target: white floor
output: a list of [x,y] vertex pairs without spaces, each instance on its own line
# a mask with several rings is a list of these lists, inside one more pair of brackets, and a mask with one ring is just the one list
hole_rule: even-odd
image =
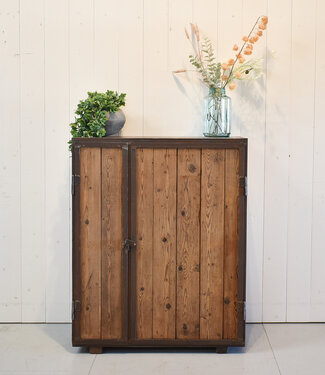
[[93,374],[172,375],[176,374],[195,375],[230,375],[234,374],[257,375],[325,375],[325,324],[247,324],[247,346],[243,348],[230,348],[227,354],[218,354],[206,351],[162,351],[150,350],[145,352],[140,350],[129,352],[125,350],[112,351],[106,350],[102,355],[92,355],[87,353],[85,349],[71,348],[71,326],[67,324],[0,324],[0,375],[9,374],[52,374]]

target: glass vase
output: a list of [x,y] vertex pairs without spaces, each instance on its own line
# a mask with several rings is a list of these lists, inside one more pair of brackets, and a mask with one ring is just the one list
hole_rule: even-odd
[[225,88],[209,88],[209,95],[204,98],[204,129],[203,134],[207,137],[229,137],[231,130],[231,98],[225,95]]

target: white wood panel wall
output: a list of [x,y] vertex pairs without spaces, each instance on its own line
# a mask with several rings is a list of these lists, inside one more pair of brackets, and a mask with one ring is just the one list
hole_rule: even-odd
[[174,78],[172,70],[189,66],[187,57],[191,49],[184,35],[184,26],[196,21],[201,29],[214,43],[219,59],[223,61],[231,57],[233,44],[246,34],[259,14],[268,14],[270,18],[267,34],[256,46],[255,54],[265,58],[265,76],[250,87],[240,87],[231,94],[233,101],[233,134],[249,137],[248,259],[247,272],[247,321],[325,321],[325,133],[323,104],[325,100],[325,2],[320,0],[129,0],[0,0],[0,286],[0,322],[66,322],[70,320],[71,282],[71,234],[70,162],[67,143],[74,110],[79,100],[86,97],[87,91],[112,89],[127,93],[125,135],[200,136],[202,131],[202,97],[206,94],[193,71]]

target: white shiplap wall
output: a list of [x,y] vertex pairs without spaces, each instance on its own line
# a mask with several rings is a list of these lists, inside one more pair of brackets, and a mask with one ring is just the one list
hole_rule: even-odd
[[0,322],[66,322],[70,320],[71,281],[70,164],[67,142],[69,138],[69,124],[78,101],[86,96],[86,91],[111,89],[127,93],[125,135],[170,135],[189,136],[202,135],[202,97],[205,92],[199,84],[196,74],[191,72],[175,78],[171,70],[189,66],[187,59],[190,49],[182,30],[190,21],[197,22],[203,32],[210,37],[221,60],[231,57],[231,47],[248,31],[258,15],[267,13],[270,18],[268,32],[256,45],[255,56],[265,57],[265,76],[250,87],[240,87],[231,94],[233,101],[233,134],[249,137],[248,263],[247,268],[247,315],[249,321],[325,321],[325,120],[322,108],[325,98],[325,22],[325,2],[320,0],[123,0],[0,0]]

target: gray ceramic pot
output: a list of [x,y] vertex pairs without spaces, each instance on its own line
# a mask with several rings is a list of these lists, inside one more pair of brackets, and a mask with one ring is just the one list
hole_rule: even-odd
[[124,112],[120,109],[120,110],[114,113],[110,113],[108,112],[106,116],[107,120],[105,126],[106,132],[106,136],[108,136],[116,134],[122,129],[125,123],[126,119]]

